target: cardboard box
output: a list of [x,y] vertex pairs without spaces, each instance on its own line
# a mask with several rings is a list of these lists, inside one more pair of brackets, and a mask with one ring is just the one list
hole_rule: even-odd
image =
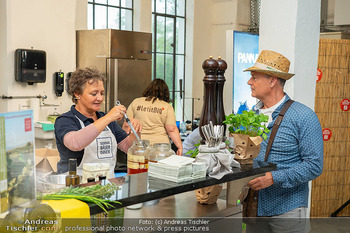
[[53,172],[57,172],[57,163],[60,159],[59,153],[58,150],[54,149],[50,149],[44,148],[42,149],[36,149],[35,152],[35,160],[36,170],[43,173],[53,171]]

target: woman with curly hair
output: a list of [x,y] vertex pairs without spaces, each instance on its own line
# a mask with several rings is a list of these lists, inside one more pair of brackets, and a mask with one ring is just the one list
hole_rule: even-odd
[[176,123],[174,109],[170,104],[169,91],[168,87],[164,80],[155,78],[145,90],[142,97],[136,99],[128,106],[127,115],[132,118],[138,119],[142,124],[141,138],[144,140],[150,140],[151,144],[158,143],[170,143],[168,134],[177,148],[177,155],[182,155],[182,144],[179,132]]
[[[78,69],[74,72],[69,80],[69,93],[72,97],[74,104],[69,111],[58,117],[55,122],[55,132],[57,148],[60,154],[60,160],[57,165],[58,169],[58,173],[63,173],[68,171],[68,162],[70,158],[76,158],[78,163],[77,171],[80,176],[82,172],[83,163],[110,163],[110,172],[108,178],[114,178],[114,169],[116,162],[116,153],[118,148],[127,153],[128,148],[132,145],[132,141],[136,138],[134,134],[130,134],[130,129],[128,125],[124,124],[122,129],[116,121],[122,119],[126,111],[125,105],[116,106],[110,110],[107,114],[99,111],[104,98],[104,87],[105,77],[95,68]],[[141,131],[141,123],[133,118],[132,122],[137,132]]]

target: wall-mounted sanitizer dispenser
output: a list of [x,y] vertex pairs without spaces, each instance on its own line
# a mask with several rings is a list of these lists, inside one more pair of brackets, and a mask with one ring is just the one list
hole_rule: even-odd
[[46,80],[46,51],[27,49],[17,49],[15,52],[15,77],[16,81],[21,82],[27,82],[30,86],[34,83],[44,83]]

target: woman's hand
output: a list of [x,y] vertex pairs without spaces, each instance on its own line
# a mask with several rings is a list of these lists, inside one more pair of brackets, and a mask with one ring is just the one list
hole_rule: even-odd
[[96,121],[93,123],[98,130],[100,132],[101,132],[105,129],[107,125],[114,121],[120,120],[123,118],[126,111],[126,110],[125,106],[121,105],[117,106],[115,106],[104,116],[100,118]]
[[106,117],[107,115],[110,119],[111,117],[111,121],[118,121],[122,119],[124,117],[126,110],[125,106],[121,105],[117,105],[119,106],[115,106],[107,113]]
[[[138,133],[139,137],[142,130],[142,124],[139,120],[135,119],[130,119],[130,121],[135,130]],[[123,128],[124,131],[129,134],[133,132],[132,131],[130,127],[126,121],[125,121],[122,128]]]

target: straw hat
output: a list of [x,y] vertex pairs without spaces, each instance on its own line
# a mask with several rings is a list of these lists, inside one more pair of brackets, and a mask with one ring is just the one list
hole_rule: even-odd
[[290,62],[287,58],[280,54],[276,52],[267,50],[263,50],[260,54],[257,60],[253,66],[243,71],[253,71],[266,74],[287,80],[291,78],[291,77],[295,75],[291,73],[288,73],[290,64]]

